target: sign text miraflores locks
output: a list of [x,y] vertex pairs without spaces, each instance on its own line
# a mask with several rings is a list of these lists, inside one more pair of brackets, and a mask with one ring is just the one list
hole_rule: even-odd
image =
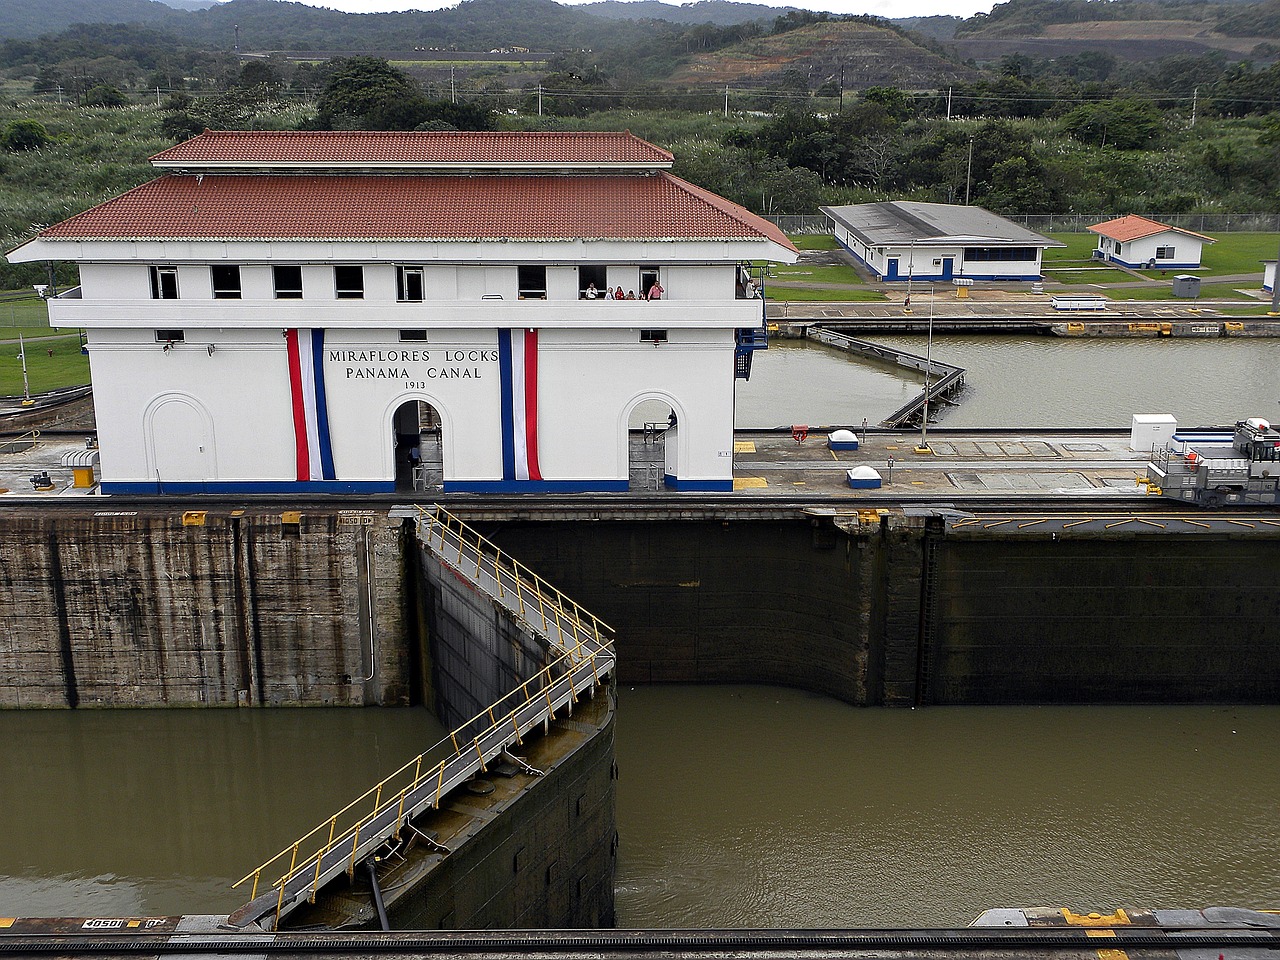
[[480,379],[482,375],[480,364],[496,364],[499,359],[498,350],[469,348],[436,350],[437,359],[433,361],[431,351],[424,349],[328,349],[328,363],[342,365],[346,379],[396,379],[405,381],[405,389],[423,388],[428,380],[467,379]]

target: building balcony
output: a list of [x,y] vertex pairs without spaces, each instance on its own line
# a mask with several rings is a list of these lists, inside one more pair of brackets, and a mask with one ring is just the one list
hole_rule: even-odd
[[752,327],[760,324],[761,304],[760,300],[564,301],[546,300],[508,300],[397,302],[362,300],[163,300],[81,299],[78,288],[48,301],[51,326],[79,328],[141,328],[158,327],[221,328],[487,329],[500,328],[590,328],[601,329],[660,328],[671,329]]

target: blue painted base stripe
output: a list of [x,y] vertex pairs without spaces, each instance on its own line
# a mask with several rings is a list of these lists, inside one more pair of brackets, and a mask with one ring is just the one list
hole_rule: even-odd
[[625,492],[630,488],[627,480],[599,480],[460,480],[444,482],[444,493],[550,493]]
[[716,479],[700,480],[681,479],[670,475],[664,475],[664,483],[670,489],[679,491],[696,492],[733,492],[733,479],[714,480]]
[[257,494],[329,494],[393,493],[396,489],[395,481],[177,481],[158,483],[154,481],[102,481],[100,488],[103,494],[120,494],[189,495],[230,493]]

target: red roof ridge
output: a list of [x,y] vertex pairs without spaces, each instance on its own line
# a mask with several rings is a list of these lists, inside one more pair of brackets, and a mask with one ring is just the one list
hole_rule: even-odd
[[1168,224],[1137,214],[1127,214],[1086,228],[1090,231],[1123,242],[1140,239],[1164,232],[1171,231],[1197,238],[1210,243],[1216,242],[1214,238],[1179,227]]
[[367,163],[452,164],[549,164],[668,165],[675,159],[670,152],[628,132],[605,131],[231,131],[206,129],[203,133],[151,156],[152,164],[248,163],[321,164]]
[[701,200],[721,213],[731,216],[744,224],[764,234],[771,240],[794,252],[798,250],[781,229],[772,222],[729,200],[672,174],[664,172],[662,176],[684,191]]

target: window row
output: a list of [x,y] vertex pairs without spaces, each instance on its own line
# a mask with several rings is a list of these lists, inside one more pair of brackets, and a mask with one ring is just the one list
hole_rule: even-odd
[[[426,268],[421,265],[396,265],[395,270],[395,295],[398,302],[423,302],[426,298]],[[337,299],[364,299],[366,290],[365,269],[362,265],[336,265],[331,268],[333,296]],[[244,295],[240,264],[216,264],[209,267],[210,288],[214,299],[241,299]],[[576,267],[578,299],[604,299],[611,290],[609,268],[604,265],[580,265]],[[276,264],[271,266],[273,297],[277,299],[303,299],[303,266],[296,264]],[[520,299],[548,299],[547,267],[543,265],[521,265],[516,267],[516,296]],[[627,267],[628,280],[633,284],[638,275],[638,297],[634,288],[616,298],[637,299],[658,299],[666,292],[660,283],[661,269],[656,266]],[[151,298],[156,299],[178,299],[182,296],[179,285],[179,268],[174,265],[153,265],[149,268]],[[486,293],[483,298],[502,299],[502,294]]]
[[965,248],[965,262],[1006,262],[1010,261],[1027,262],[1036,260],[1039,252],[1039,248],[1033,247],[999,247],[995,248]]

